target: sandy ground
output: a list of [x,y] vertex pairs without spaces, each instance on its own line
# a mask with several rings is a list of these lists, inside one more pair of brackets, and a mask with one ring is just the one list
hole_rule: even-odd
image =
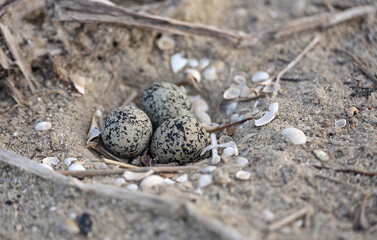
[[[377,93],[352,97],[356,87],[372,88],[373,82],[359,71],[347,56],[333,51],[337,47],[349,49],[365,60],[372,71],[377,72],[377,19],[368,26],[363,20],[355,20],[326,30],[320,43],[295,67],[287,73],[285,77],[309,79],[301,82],[282,82],[281,91],[276,100],[280,105],[278,116],[270,124],[257,128],[251,120],[237,128],[232,138],[250,163],[244,167],[235,166],[236,156],[224,158],[212,174],[217,178],[229,175],[232,183],[225,185],[215,181],[199,195],[194,193],[195,188],[189,188],[181,184],[161,186],[148,192],[173,200],[190,202],[200,209],[251,239],[374,239],[377,233],[377,177],[315,169],[313,165],[324,165],[334,168],[360,169],[369,172],[377,171]],[[171,55],[179,51],[189,58],[208,58],[213,62],[220,61],[225,65],[215,81],[203,80],[200,84],[202,96],[209,103],[213,120],[219,123],[229,123],[229,118],[220,107],[224,90],[230,86],[235,75],[242,74],[250,81],[251,75],[258,70],[267,70],[276,75],[314,38],[315,32],[307,32],[257,47],[239,50],[215,41],[202,38],[175,36],[176,45],[173,50],[161,51],[155,44],[161,34],[134,28],[111,25],[59,21],[52,5],[48,4],[46,8],[30,15],[10,27],[32,68],[34,75],[41,86],[34,95],[28,89],[22,74],[16,67],[9,71],[1,70],[0,89],[0,147],[37,162],[51,155],[62,160],[54,170],[67,170],[62,161],[67,157],[76,157],[88,169],[94,169],[101,160],[100,156],[86,147],[86,136],[93,114],[98,108],[106,114],[119,105],[133,92],[141,93],[142,89],[156,81],[180,82],[184,77],[182,73],[173,74],[169,65]],[[64,230],[62,220],[88,213],[92,222],[89,237],[96,239],[219,239],[216,234],[192,220],[165,214],[163,209],[149,210],[138,204],[81,192],[72,188],[50,182],[6,164],[0,163],[0,239],[79,239],[87,237]],[[316,1],[278,1],[216,0],[204,1],[194,0],[183,3],[174,17],[188,22],[199,22],[223,28],[251,32],[263,30],[292,19],[328,11]],[[312,213],[274,231],[267,231],[269,224],[303,207],[311,209]],[[285,127],[295,127],[304,131],[309,141],[303,145],[293,145],[280,135]],[[21,91],[28,106],[17,106],[3,79],[11,79]],[[70,85],[68,77],[78,73],[87,79],[86,93],[82,96]],[[366,206],[367,229],[360,229],[355,224],[361,204],[367,193]],[[42,134],[35,131],[33,126],[40,121],[50,121],[53,125],[52,129]],[[97,182],[111,184],[116,176],[85,178],[83,182]],[[252,109],[256,100],[238,104],[236,113],[243,113]],[[247,181],[235,180],[235,173],[241,169],[252,173],[251,179]],[[312,153],[318,148],[329,154],[329,161],[320,161]],[[258,109],[265,111],[273,100],[259,97]],[[360,112],[351,119],[346,115],[345,108],[355,106]],[[201,173],[190,171],[188,178],[195,187]],[[347,119],[347,126],[340,129],[333,127],[336,119]],[[352,0],[355,5],[376,4],[371,0]],[[210,165],[208,158],[191,165],[202,167]],[[116,1],[121,4],[131,5],[135,2]],[[5,51],[6,45],[1,37],[1,46]],[[226,135],[224,131],[218,133],[218,137]]]

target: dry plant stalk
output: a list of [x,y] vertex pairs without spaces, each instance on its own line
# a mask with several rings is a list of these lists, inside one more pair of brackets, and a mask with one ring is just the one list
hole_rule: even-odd
[[313,210],[309,208],[311,207],[304,207],[300,209],[280,219],[269,225],[268,230],[270,231],[274,231],[304,216],[311,213],[310,212]]
[[76,21],[87,22],[116,24],[142,28],[159,32],[181,35],[196,36],[201,36],[220,40],[237,47],[248,47],[262,44],[266,42],[282,38],[295,33],[306,31],[313,29],[322,29],[327,28],[348,20],[362,17],[368,14],[374,14],[377,9],[373,6],[364,6],[352,8],[341,12],[327,13],[297,19],[272,29],[258,33],[240,33],[233,31],[220,29],[215,27],[196,23],[190,23],[169,18],[148,14],[140,13],[115,5],[109,5],[102,3],[92,1],[76,0],[57,0],[57,8],[58,16],[61,21]]

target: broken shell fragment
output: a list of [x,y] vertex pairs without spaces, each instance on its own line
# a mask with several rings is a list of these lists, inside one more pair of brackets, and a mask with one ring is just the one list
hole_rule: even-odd
[[123,178],[116,178],[114,181],[114,185],[119,186],[119,187],[125,185],[126,184],[126,180]]
[[194,78],[196,82],[200,82],[201,80],[201,75],[199,71],[197,69],[189,68],[190,69],[186,69],[185,72],[187,75],[191,75]]
[[198,188],[204,188],[210,185],[211,183],[212,185],[213,180],[211,175],[205,174],[201,176],[198,181]]
[[207,166],[203,168],[199,171],[202,173],[206,173],[204,174],[209,173],[210,173],[214,171],[214,169],[215,171],[217,167],[215,166]]
[[57,165],[59,163],[59,159],[55,157],[47,157],[42,160],[43,164],[46,164],[50,166]]
[[72,81],[75,88],[81,95],[85,94],[86,80],[86,78],[82,76],[77,74],[73,74],[70,78],[71,78],[71,82]]
[[277,113],[279,109],[279,105],[278,102],[275,102],[269,105],[269,111],[274,112],[272,113]]
[[188,181],[188,175],[187,174],[183,174],[181,175],[176,178],[175,179],[176,182],[183,183]]
[[164,183],[164,178],[161,177],[157,175],[152,175],[143,179],[141,183],[140,182],[140,187],[143,189],[151,188],[151,187],[159,185],[163,185]]
[[291,143],[296,145],[298,144],[302,144],[306,143],[307,139],[305,135],[301,130],[294,128],[287,128],[282,131],[282,135],[287,138],[291,141]]
[[251,173],[247,171],[243,171],[241,170],[236,173],[236,178],[240,180],[249,180],[251,176]]
[[217,77],[217,71],[215,67],[211,67],[206,69],[205,69],[203,73],[203,77],[208,80],[215,80]]
[[347,122],[346,119],[339,119],[341,120],[336,120],[335,123],[335,127],[337,128],[341,128],[345,127]]
[[223,97],[223,98],[228,100],[229,99],[234,99],[239,97],[241,93],[241,91],[237,86],[233,85],[230,87],[224,92]]
[[258,82],[266,80],[269,78],[269,74],[267,72],[261,71],[259,71],[255,73],[252,76],[252,81],[254,82]]
[[159,49],[164,51],[165,50],[170,50],[174,48],[175,46],[175,42],[173,38],[168,35],[162,35],[157,41],[157,45]]
[[234,81],[238,84],[242,85],[246,84],[246,79],[245,77],[240,75],[236,75],[234,78]]
[[347,114],[347,116],[351,118],[352,117],[358,114],[359,112],[359,110],[355,107],[350,107],[345,110]]
[[69,167],[72,163],[73,162],[77,160],[76,158],[67,158],[63,161],[66,166]]
[[238,104],[239,103],[235,101],[231,103],[227,106],[226,115],[229,116],[236,110]]
[[153,174],[153,170],[150,170],[146,172],[139,172],[125,171],[123,175],[126,180],[129,181],[139,181]]
[[230,156],[235,155],[235,148],[233,147],[228,147],[224,149],[223,152],[222,156]]
[[247,165],[248,165],[249,162],[247,158],[243,157],[239,157],[236,161],[236,166],[243,167]]
[[255,126],[261,126],[265,125],[270,122],[276,117],[279,107],[277,102],[273,102],[269,107],[269,111],[268,111],[259,119],[255,120]]
[[199,65],[199,61],[195,59],[190,59],[189,58],[188,65],[193,68],[197,68]]
[[72,164],[68,169],[68,171],[85,171],[86,169],[80,164]]
[[139,188],[137,184],[128,184],[126,187],[126,189],[133,191],[139,190],[137,189]]
[[209,66],[210,62],[211,61],[207,58],[203,58],[201,59],[200,60],[199,65],[199,69],[203,69]]
[[329,157],[324,151],[320,150],[314,150],[313,152],[316,157],[320,160],[322,161],[326,161],[330,158]]
[[53,125],[49,122],[40,122],[36,124],[35,129],[37,131],[45,131],[49,130],[52,126]]
[[173,55],[172,55],[170,63],[171,63],[171,68],[173,73],[177,73],[181,70],[187,65],[188,61],[187,59],[183,57],[181,53],[177,53]]

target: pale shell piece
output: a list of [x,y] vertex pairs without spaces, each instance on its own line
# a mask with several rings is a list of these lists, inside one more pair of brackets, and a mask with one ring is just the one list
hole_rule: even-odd
[[200,168],[200,172],[205,174],[210,173],[216,170],[217,167],[215,166],[207,166],[205,167],[201,169]]
[[152,170],[150,170],[146,172],[139,172],[125,171],[123,175],[126,180],[129,181],[139,181],[153,174],[155,172]]
[[228,147],[224,149],[223,152],[222,156],[230,156],[235,155],[235,148],[233,147]]
[[50,129],[51,129],[52,125],[50,122],[40,122],[36,124],[35,129],[37,131],[46,131]]
[[251,176],[251,173],[247,171],[243,171],[241,170],[236,173],[236,178],[240,180],[249,180]]
[[159,49],[165,51],[165,50],[169,50],[174,49],[175,45],[175,40],[171,37],[168,35],[162,35],[157,41],[157,45]]
[[188,64],[189,66],[193,68],[197,68],[199,65],[199,61],[196,59],[189,59]]
[[[98,137],[101,133],[101,130],[100,132],[96,117],[93,116],[92,119],[90,129],[87,136],[87,141],[86,143],[88,144],[94,139]],[[102,112],[99,110],[97,110],[96,113],[97,116],[97,111],[100,111],[98,112],[102,117]]]
[[208,106],[207,102],[202,99],[201,99],[194,101],[190,100],[192,104],[194,109],[198,111],[204,111],[204,112],[209,110],[209,106]]
[[229,116],[236,110],[238,103],[239,102],[233,102],[231,103],[227,106],[226,115]]
[[276,114],[277,114],[278,110],[279,110],[279,106],[278,102],[275,102],[269,105],[269,109],[268,110]]
[[52,166],[42,163],[43,164],[39,164],[42,166],[48,169],[53,171],[54,169],[53,170]]
[[347,116],[351,118],[352,117],[358,114],[359,112],[359,110],[355,107],[350,107],[345,110],[347,114]]
[[157,175],[150,175],[142,180],[140,184],[140,187],[143,189],[151,188],[151,187],[159,185],[163,185],[164,183],[164,179],[161,177]]
[[238,87],[233,85],[234,86],[232,86],[225,91],[223,95],[223,98],[228,100],[229,99],[235,99],[239,97],[241,93],[241,91]]
[[100,162],[96,165],[96,169],[100,170],[104,170],[108,168],[107,167],[106,163],[102,162]]
[[238,155],[238,149],[235,142],[233,141],[229,141],[229,142],[218,144],[216,144],[212,145],[212,144],[204,148],[200,154],[200,156],[204,155],[206,152],[212,150],[212,149],[217,147],[224,148],[231,147],[235,148],[236,152],[236,155]]
[[264,71],[259,71],[255,73],[252,76],[252,81],[254,82],[258,82],[266,80],[270,77],[268,73]]
[[176,178],[175,179],[176,182],[183,183],[188,181],[188,175],[187,174],[183,174],[181,175]]
[[217,71],[215,67],[211,67],[206,69],[205,69],[203,73],[203,77],[208,80],[215,80],[217,77]]
[[236,75],[234,78],[234,81],[238,84],[242,85],[246,84],[246,78],[244,76],[240,75]]
[[243,157],[238,157],[236,161],[236,166],[242,167],[247,166],[249,162],[247,158]]
[[133,191],[135,191],[139,189],[138,185],[136,184],[128,184],[126,187],[126,189]]
[[75,158],[67,158],[63,161],[64,163],[68,168],[71,164],[73,164],[71,163],[78,160]]
[[253,98],[257,96],[258,96],[259,93],[254,89],[252,89],[246,86],[245,85],[242,89],[240,96],[242,98]]
[[69,218],[64,218],[66,219],[62,220],[61,224],[61,228],[68,232],[68,233],[75,234],[79,233],[80,232],[80,228],[78,226],[76,222]]
[[120,187],[121,186],[125,185],[126,184],[126,180],[123,178],[116,178],[113,183],[115,185]]
[[46,165],[52,166],[57,165],[59,163],[59,159],[55,157],[47,157],[42,160],[43,164],[48,164]]
[[271,84],[264,86],[262,91],[266,93],[270,93],[274,92],[275,88],[274,84]]
[[305,135],[301,130],[294,128],[287,128],[282,131],[282,135],[290,140],[292,144],[302,144],[306,143],[307,139]]
[[239,117],[239,114],[233,114],[230,119],[230,123],[231,121],[232,123],[237,121]]
[[335,127],[337,128],[341,128],[345,127],[347,123],[346,119],[339,119],[341,120],[336,120],[335,123]]
[[164,181],[166,184],[173,185],[175,184],[175,180],[174,182],[173,180],[169,178],[165,178]]
[[86,78],[78,74],[74,74],[70,77],[76,90],[81,94],[85,94],[86,80]]
[[257,83],[260,85],[263,85],[259,87],[270,85],[272,84],[273,80],[274,79],[270,78],[268,79]]
[[199,71],[197,69],[189,68],[190,69],[186,69],[185,72],[186,74],[190,74],[197,82],[201,82],[201,75]]
[[102,3],[110,6],[116,6],[114,3],[108,0],[92,0],[90,1]]
[[[216,165],[221,162],[221,158],[218,154],[218,151],[216,147],[212,149],[212,155],[210,160],[210,164],[215,165]],[[211,133],[210,135],[211,145],[217,145],[217,137],[215,133]]]
[[205,174],[201,176],[198,180],[198,185],[197,185],[199,189],[202,188],[204,188],[212,184],[213,180],[211,175],[210,175]]
[[220,163],[221,161],[221,157],[219,155],[215,155],[217,156],[212,157],[210,161],[211,166],[212,165],[216,165]]
[[314,150],[313,152],[316,157],[317,158],[322,161],[326,161],[329,160],[329,156],[324,151],[320,150]]
[[209,131],[215,129],[220,125],[216,123],[207,124],[203,123],[202,124],[206,131]]
[[268,111],[259,119],[255,120],[255,126],[262,126],[267,124],[273,120],[275,118],[276,114],[270,111]]
[[208,67],[210,63],[210,60],[207,58],[203,58],[201,59],[200,60],[199,65],[199,69],[204,69]]
[[69,166],[68,171],[85,171],[86,169],[80,164],[73,164]]
[[188,61],[186,58],[185,59],[181,53],[177,53],[173,55],[172,55],[170,63],[171,63],[171,68],[173,73],[177,73],[181,70],[187,65]]
[[203,124],[207,124],[208,125],[212,123],[211,118],[206,112],[202,111],[196,111],[196,109],[194,109],[194,114],[197,119],[197,120]]

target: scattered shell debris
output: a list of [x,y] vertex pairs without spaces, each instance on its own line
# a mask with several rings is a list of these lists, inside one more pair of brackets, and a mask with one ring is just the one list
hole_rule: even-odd
[[66,166],[69,167],[72,163],[73,162],[78,160],[75,158],[70,158],[72,157],[68,158],[67,158],[63,161]]
[[169,178],[165,178],[164,181],[164,183],[171,185],[174,185],[176,182],[173,180]]
[[241,94],[241,89],[236,85],[232,85],[224,92],[223,97],[223,98],[227,100],[234,99],[238,98]]
[[126,189],[133,191],[135,191],[139,189],[138,185],[136,184],[135,184],[131,183],[133,184],[128,184],[126,187]]
[[151,175],[145,178],[141,181],[140,186],[142,189],[146,189],[151,188],[155,186],[162,185],[165,183],[163,178],[161,176],[157,175]]
[[291,141],[291,143],[296,145],[301,144],[305,144],[307,140],[306,136],[303,131],[300,130],[296,128],[287,128],[282,131],[282,135]]
[[175,45],[175,40],[170,36],[166,34],[163,34],[157,41],[157,45],[159,49],[164,51],[169,50],[170,50],[174,49]]
[[186,74],[191,76],[194,80],[195,79],[196,82],[200,83],[201,81],[201,75],[199,71],[197,69],[189,68],[190,69],[186,69],[185,72]]
[[213,66],[210,67],[204,70],[203,75],[204,78],[211,81],[212,80],[218,79],[217,78],[217,69]]
[[201,60],[200,58],[199,65],[199,69],[203,69],[207,68],[210,64],[210,60],[207,58],[202,58]]
[[75,88],[79,93],[83,95],[85,94],[86,82],[86,78],[78,74],[74,74],[70,76],[71,81],[72,81]]
[[68,169],[68,171],[85,171],[86,169],[80,164],[79,164],[73,163],[75,164],[71,164]]
[[55,157],[47,157],[43,159],[42,162],[44,164],[46,164],[50,166],[54,166],[58,164],[59,163],[59,159]]
[[[213,148],[212,149],[212,155],[210,160],[210,164],[212,165],[216,165],[220,163],[221,159],[222,158],[218,155],[218,151],[216,147],[215,147]],[[216,146],[217,144],[217,138],[215,133],[211,133],[210,137],[211,141],[211,145],[212,145]]]
[[329,158],[328,154],[321,150],[314,150],[313,153],[316,157],[318,159],[322,161],[326,161],[330,159]]
[[253,83],[254,82],[258,82],[267,80],[270,77],[268,73],[264,71],[257,71],[257,72],[253,74],[251,79]]
[[269,106],[269,110],[264,114],[264,116],[259,119],[255,120],[255,126],[262,126],[267,124],[273,120],[276,116],[278,112],[279,108],[279,105],[276,101]]
[[247,158],[243,157],[238,157],[236,161],[236,166],[242,167],[247,166],[249,162]]
[[125,185],[126,184],[126,180],[123,178],[116,178],[113,183],[115,184],[113,185],[120,186],[118,187]]
[[251,173],[247,171],[246,171],[241,170],[237,172],[236,175],[236,179],[241,180],[249,180],[251,176]]
[[345,110],[348,117],[350,118],[358,114],[359,112],[359,110],[355,107],[350,107]]
[[199,61],[196,59],[189,59],[188,61],[188,65],[192,68],[196,68],[199,67]]
[[335,123],[335,127],[340,129],[341,128],[345,127],[347,123],[346,119],[338,119],[340,120],[336,120]]
[[200,154],[200,156],[204,155],[206,152],[212,150],[214,148],[225,148],[230,147],[234,148],[234,155],[238,156],[239,152],[236,144],[234,141],[232,141],[228,142],[219,144],[212,145],[212,144],[204,148]]
[[207,166],[203,168],[199,171],[204,174],[205,174],[214,172],[217,168],[216,166]]
[[125,171],[123,175],[124,178],[128,181],[139,181],[153,174],[155,172],[152,170],[150,170],[146,172],[139,172]]
[[188,181],[188,175],[187,174],[183,174],[175,178],[175,181],[179,183],[183,183]]
[[36,124],[35,129],[36,131],[40,131],[43,132],[48,130],[51,129],[52,125],[50,122],[42,121],[44,122],[40,122]]
[[188,59],[184,58],[182,54],[183,53],[177,53],[173,55],[172,54],[170,64],[171,62],[171,68],[173,73],[177,73],[183,69],[188,63]]
[[198,180],[197,188],[198,186],[199,190],[200,188],[204,188],[212,184],[213,180],[212,176],[207,174],[204,174],[203,176],[202,174]]

